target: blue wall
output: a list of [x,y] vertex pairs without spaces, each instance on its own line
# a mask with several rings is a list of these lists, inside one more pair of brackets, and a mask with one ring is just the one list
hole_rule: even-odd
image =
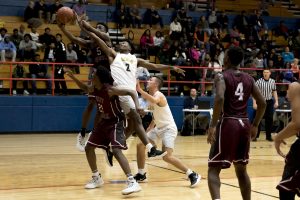
[[[81,127],[81,122],[82,114],[87,104],[87,96],[11,96],[0,96],[0,120],[1,124],[0,129],[0,133],[13,132],[68,132],[79,131]],[[182,111],[184,98],[180,97],[167,97],[171,110],[178,128],[181,129],[183,119],[183,115]],[[253,111],[252,108],[252,102],[250,99],[248,106],[248,112],[251,119]],[[200,97],[204,100],[210,100],[211,106],[214,100],[210,97]],[[92,128],[94,112],[89,124],[89,129]]]

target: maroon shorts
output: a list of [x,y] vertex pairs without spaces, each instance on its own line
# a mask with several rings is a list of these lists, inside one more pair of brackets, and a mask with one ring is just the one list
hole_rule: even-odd
[[279,190],[283,190],[295,193],[296,194],[300,197],[300,139],[298,138],[292,145],[289,152],[286,157],[286,162],[283,173],[281,182],[277,185],[277,189]]
[[208,163],[208,167],[216,167],[229,168],[232,162],[237,163],[248,164],[249,154],[250,142],[251,138],[250,133],[250,123],[248,119],[228,118],[223,118],[217,127],[216,132],[216,139],[215,143],[211,145]]
[[92,133],[89,138],[88,143],[89,144],[96,147],[106,149],[111,145],[114,148],[125,149],[123,150],[127,149],[126,141],[126,137],[124,131],[125,130],[124,125],[124,121],[116,122],[114,120],[106,119],[102,119],[98,124],[93,130]]

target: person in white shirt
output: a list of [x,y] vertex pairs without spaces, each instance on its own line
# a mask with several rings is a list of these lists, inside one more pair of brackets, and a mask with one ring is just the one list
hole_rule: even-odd
[[[66,61],[69,63],[76,63],[78,59],[78,57],[76,51],[73,50],[73,45],[74,44],[70,43],[67,45],[66,56]],[[79,66],[71,65],[70,64],[70,68],[73,69],[71,70],[77,74],[79,74],[80,70],[79,71]]]
[[[139,82],[137,85],[137,90],[141,95],[144,98],[148,101],[153,109],[153,119],[151,123],[147,129],[147,135],[152,143],[154,144],[158,138],[162,140],[162,145],[163,151],[169,152],[163,157],[164,161],[171,164],[183,172],[187,175],[191,183],[190,187],[194,187],[200,182],[201,176],[196,173],[189,168],[180,160],[173,155],[174,145],[175,147],[175,141],[178,131],[173,117],[169,106],[166,98],[163,93],[159,91],[163,84],[162,78],[156,76],[152,76],[148,82],[147,88],[149,92],[149,94],[140,88]],[[138,172],[135,176],[135,179],[139,182],[146,182],[145,161],[145,147],[141,142],[137,146],[137,154]]]
[[171,39],[175,40],[179,40],[179,39],[181,35],[182,27],[180,23],[179,24],[178,20],[176,16],[173,21],[172,23],[171,21],[169,34]]

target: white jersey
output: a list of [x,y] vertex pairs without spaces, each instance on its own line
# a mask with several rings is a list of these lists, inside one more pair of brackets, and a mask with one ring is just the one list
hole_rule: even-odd
[[114,80],[114,84],[117,86],[125,86],[131,89],[136,89],[136,78],[137,64],[137,60],[136,56],[129,53],[128,54],[124,54],[118,53],[110,66],[112,76]]
[[[158,129],[167,128],[167,127],[176,128],[177,131],[177,128],[174,119],[169,106],[168,103],[166,105],[162,107],[157,105],[158,104],[153,104],[153,115],[155,124]],[[158,91],[154,94],[158,93],[162,93]],[[165,96],[164,97],[165,99]]]

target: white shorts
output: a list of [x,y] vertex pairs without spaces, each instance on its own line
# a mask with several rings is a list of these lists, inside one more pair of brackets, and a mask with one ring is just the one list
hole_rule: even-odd
[[157,128],[156,127],[148,132],[147,135],[151,140],[156,141],[159,137],[160,139],[161,137],[163,146],[167,147],[168,148],[174,149],[175,141],[178,132],[176,127],[170,126],[171,127],[166,127],[161,129]]
[[[119,96],[120,104],[121,107],[123,111],[126,115],[130,112],[131,109],[136,109],[135,104],[131,96]],[[125,89],[131,89],[130,87],[123,86],[119,86],[115,85],[116,88],[120,89],[124,88]],[[136,91],[136,95],[138,99],[138,95]],[[135,89],[135,88],[133,89],[134,91]]]

